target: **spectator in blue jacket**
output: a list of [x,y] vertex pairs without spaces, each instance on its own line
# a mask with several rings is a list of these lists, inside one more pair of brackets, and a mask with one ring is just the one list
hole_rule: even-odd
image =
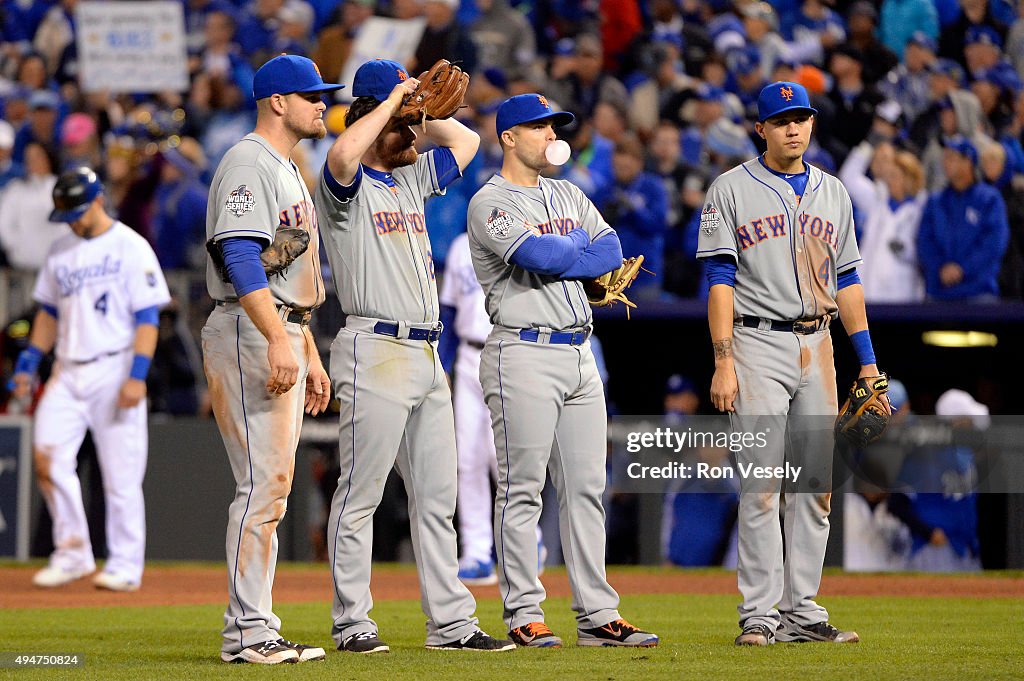
[[998,275],[1009,237],[1009,230],[1004,200],[996,188],[977,180],[978,153],[973,144],[960,134],[944,140],[943,166],[949,182],[948,186],[932,195],[925,207],[918,236],[918,255],[924,273],[927,297],[934,300],[954,300],[974,302],[997,302],[999,294]]
[[207,196],[207,188],[199,179],[206,168],[206,158],[201,146],[192,138],[184,137],[177,146],[166,149],[163,153],[164,163],[161,168],[160,182],[155,193],[155,208],[152,222],[155,251],[163,269],[185,269],[193,266],[196,251],[205,256],[205,250],[201,248],[205,239]]
[[[661,178],[644,170],[644,148],[641,142],[632,136],[625,136],[615,147],[613,157],[614,185],[601,204],[602,215],[617,232],[625,258],[643,254],[645,258],[645,267],[657,274],[664,275],[664,240],[668,225],[667,218],[668,200]],[[640,296],[657,296],[660,291],[660,278],[642,274],[630,288]]]

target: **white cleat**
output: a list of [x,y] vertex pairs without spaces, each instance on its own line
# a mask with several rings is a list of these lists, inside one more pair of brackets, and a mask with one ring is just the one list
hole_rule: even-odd
[[95,576],[93,580],[94,585],[98,588],[114,591],[127,592],[137,591],[141,586],[140,582],[128,578],[122,575],[113,572],[103,571]]
[[79,579],[93,572],[95,568],[74,570],[67,570],[59,566],[54,565],[50,565],[35,574],[33,578],[33,584],[38,587],[45,588],[53,588],[63,586]]

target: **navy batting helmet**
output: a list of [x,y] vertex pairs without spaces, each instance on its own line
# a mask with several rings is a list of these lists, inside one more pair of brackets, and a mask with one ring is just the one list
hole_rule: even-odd
[[82,166],[65,172],[59,176],[52,192],[54,209],[49,216],[49,220],[53,222],[65,222],[70,223],[79,220],[86,212],[94,199],[103,192],[102,184],[94,171],[87,167]]

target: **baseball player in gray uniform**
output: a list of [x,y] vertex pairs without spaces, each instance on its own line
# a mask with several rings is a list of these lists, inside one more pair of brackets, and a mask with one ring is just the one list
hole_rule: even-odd
[[422,607],[428,618],[426,644],[429,649],[493,651],[514,650],[514,644],[489,637],[477,626],[474,597],[458,579],[457,541],[452,521],[456,498],[456,452],[451,394],[437,351],[439,308],[430,243],[423,215],[425,199],[441,194],[475,156],[479,135],[452,119],[425,122],[426,136],[437,148],[420,155],[414,146],[417,134],[407,121],[394,115],[417,84],[397,62],[380,59],[366,62],[355,73],[352,92],[355,98],[346,115],[346,128],[329,151],[315,195],[318,212],[325,217],[325,242],[346,324],[331,346],[331,365],[335,391],[341,403],[339,446],[341,475],[328,520],[328,543],[334,587],[332,636],[340,650],[366,654],[389,651],[369,613],[371,607],[372,516],[380,502],[389,471],[396,466],[408,492],[411,534],[419,572]]
[[[869,336],[862,289],[855,268],[861,260],[855,240],[851,201],[840,181],[803,161],[815,116],[803,86],[780,81],[766,86],[759,95],[756,131],[767,143],[766,153],[719,176],[709,189],[701,216],[698,257],[705,259],[710,287],[708,314],[716,365],[711,388],[712,401],[719,410],[730,412],[734,431],[771,430],[766,446],[737,453],[737,466],[777,466],[797,460],[803,470],[786,485],[785,555],[779,505],[784,480],[741,477],[738,541],[738,583],[742,598],[737,645],[767,645],[779,641],[857,642],[858,634],[829,625],[827,611],[815,602],[828,535],[833,438],[830,425],[838,411],[833,349],[829,327],[838,312],[857,352],[863,377],[878,375]],[[815,415],[828,426],[807,426]],[[791,446],[785,446],[787,424]]]
[[605,487],[606,409],[602,384],[588,338],[592,330],[592,314],[580,279],[593,278],[622,265],[622,252],[617,236],[584,193],[568,181],[542,178],[539,173],[549,165],[544,151],[556,139],[554,128],[574,120],[571,113],[553,111],[544,96],[524,93],[504,101],[497,112],[496,128],[504,154],[502,169],[475,194],[469,205],[468,228],[471,254],[493,327],[481,355],[480,378],[492,421],[498,461],[498,477],[494,516],[498,576],[509,635],[520,646],[557,647],[563,643],[545,623],[541,603],[546,594],[537,576],[538,562],[536,533],[546,468],[558,493],[562,545],[576,614],[579,646],[655,646],[659,637],[638,629],[619,617],[619,596],[606,581],[604,513],[600,498]]
[[276,528],[285,513],[304,410],[314,415],[324,410],[330,399],[330,385],[308,324],[312,313],[324,301],[324,286],[320,271],[318,222],[310,194],[289,154],[300,139],[325,137],[322,94],[343,86],[324,82],[311,59],[283,54],[268,61],[255,73],[254,92],[258,109],[256,129],[225,153],[212,181],[207,210],[207,233],[211,257],[207,267],[207,288],[216,305],[202,331],[204,363],[214,413],[236,481],[236,493],[229,510],[226,544],[229,602],[225,615],[221,658],[225,661],[270,664],[324,659],[324,648],[292,643],[280,635],[281,620],[272,612],[272,591],[278,548]]

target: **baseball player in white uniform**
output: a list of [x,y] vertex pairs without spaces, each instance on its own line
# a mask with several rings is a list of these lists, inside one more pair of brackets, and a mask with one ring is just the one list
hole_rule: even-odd
[[[730,413],[734,431],[770,433],[767,446],[737,453],[738,469],[746,465],[780,467],[793,461],[802,468],[798,480],[786,485],[785,552],[778,508],[784,479],[741,478],[738,539],[738,583],[742,598],[737,645],[767,645],[775,642],[824,641],[841,643],[859,641],[857,634],[830,625],[826,609],[813,601],[819,586],[829,527],[833,441],[831,422],[839,412],[830,325],[838,313],[859,357],[862,377],[878,375],[867,327],[863,293],[855,268],[861,260],[855,238],[850,197],[836,178],[803,162],[816,111],[810,106],[806,90],[797,83],[775,82],[761,89],[755,130],[767,143],[766,153],[719,176],[709,189],[702,212],[697,256],[705,259],[710,287],[708,314],[716,365],[710,394],[716,408]],[[786,448],[786,429],[793,445]],[[817,426],[807,424],[817,416]]]
[[468,218],[470,251],[493,326],[482,353],[480,378],[492,421],[498,464],[494,532],[505,624],[517,646],[560,647],[563,641],[545,624],[541,604],[546,594],[537,576],[538,554],[535,530],[541,511],[541,494],[547,470],[558,493],[562,546],[576,613],[579,646],[655,646],[659,637],[639,629],[619,617],[619,596],[606,581],[604,512],[601,501],[606,479],[606,411],[603,387],[590,345],[592,314],[581,280],[596,277],[623,264],[619,238],[582,191],[569,182],[539,176],[549,165],[544,151],[556,139],[554,127],[573,121],[571,113],[553,111],[544,96],[524,93],[504,101],[498,109],[495,127],[504,153],[502,168],[471,199]]
[[273,613],[272,594],[278,547],[276,528],[286,511],[304,410],[313,415],[325,410],[330,398],[330,385],[309,326],[313,312],[324,300],[324,286],[320,271],[318,222],[311,197],[290,154],[299,140],[325,137],[322,94],[344,86],[324,82],[311,59],[283,54],[268,61],[256,72],[253,87],[258,109],[256,127],[224,155],[211,184],[207,212],[208,261],[207,288],[216,305],[202,331],[204,363],[214,413],[237,484],[229,511],[226,541],[229,604],[225,613],[220,657],[226,662],[272,664],[325,659],[324,648],[291,642],[280,635],[281,619]]
[[317,209],[325,221],[325,242],[346,324],[331,346],[331,371],[341,407],[339,436],[340,478],[329,515],[328,542],[334,585],[332,636],[340,650],[365,654],[387,652],[390,647],[379,638],[377,624],[369,617],[373,514],[379,504],[390,469],[398,468],[408,495],[411,533],[419,574],[422,607],[427,617],[426,646],[430,649],[493,651],[514,650],[513,643],[492,638],[478,628],[473,596],[458,579],[457,540],[452,521],[456,498],[456,450],[451,395],[437,351],[439,308],[429,237],[423,215],[426,199],[441,194],[471,161],[479,145],[479,136],[454,119],[425,122],[425,135],[438,147],[420,156],[415,148],[416,131],[396,114],[416,83],[397,62],[380,59],[364,63],[355,73],[352,94],[356,97],[346,115],[346,128],[330,150],[315,195]]
[[135,591],[141,584],[145,555],[145,512],[142,486],[148,455],[146,375],[156,346],[159,308],[170,302],[169,292],[154,252],[144,238],[104,212],[101,183],[92,169],[81,167],[62,174],[53,189],[54,208],[49,220],[69,223],[73,232],[55,241],[35,284],[34,297],[40,307],[33,323],[29,347],[19,355],[14,376],[14,397],[27,397],[41,358],[53,348],[57,361],[37,410],[34,425],[34,457],[37,479],[53,521],[54,551],[47,566],[33,577],[35,586],[58,587],[93,572],[95,565],[76,467],[77,454],[87,430],[92,433],[104,482],[108,560],[93,580],[96,587],[119,591]]

